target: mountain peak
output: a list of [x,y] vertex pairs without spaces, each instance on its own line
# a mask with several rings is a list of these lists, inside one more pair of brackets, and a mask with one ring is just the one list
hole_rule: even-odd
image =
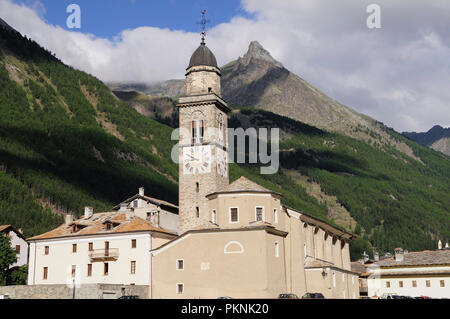
[[283,65],[272,57],[270,53],[257,41],[252,41],[249,46],[248,52],[244,55],[243,59],[243,63],[247,65],[249,64],[251,59],[254,58],[254,59],[263,60],[272,64],[273,64],[278,67],[283,68]]

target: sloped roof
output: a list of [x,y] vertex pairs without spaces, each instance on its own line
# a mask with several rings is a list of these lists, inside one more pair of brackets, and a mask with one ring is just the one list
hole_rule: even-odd
[[366,267],[365,265],[360,263],[361,262],[351,262],[351,270],[357,273],[361,274],[366,273]]
[[450,249],[444,249],[442,250],[428,250],[417,252],[412,252],[404,253],[403,260],[401,261],[395,261],[395,257],[389,258],[376,262],[372,265],[376,266],[385,267],[408,266],[436,265],[441,265],[450,264]]
[[178,211],[178,206],[169,202],[162,200],[154,198],[148,196],[144,196],[137,194],[125,200],[120,204],[119,204],[112,208],[115,210],[119,209],[121,204],[123,203],[127,203],[131,202],[136,199],[142,199],[152,203],[160,206],[164,206],[172,209]]
[[0,231],[3,231],[12,226],[10,225],[0,225]]
[[[69,225],[63,224],[55,229],[40,235],[27,239],[30,240],[38,240],[54,238],[69,237],[74,237],[90,235],[96,235],[111,234],[131,232],[152,231],[176,235],[162,228],[154,227],[151,223],[136,216],[129,220],[126,219],[126,212],[118,212],[114,212],[98,213],[93,215],[91,218],[87,219],[82,218],[75,221]],[[106,230],[104,224],[110,222],[117,225],[110,230]],[[72,230],[72,225],[74,224],[78,225],[81,229],[73,234]]]
[[324,260],[314,258],[310,256],[305,257],[304,268],[318,268],[329,267],[334,266],[334,264],[326,261]]
[[280,194],[273,191],[267,189],[243,176],[241,176],[241,177],[232,183],[220,190],[208,195],[208,196],[213,194],[220,193],[233,193],[246,192],[269,193],[276,194],[280,195]]

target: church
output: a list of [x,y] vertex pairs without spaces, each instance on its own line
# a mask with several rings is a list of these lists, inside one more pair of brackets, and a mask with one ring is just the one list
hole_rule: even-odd
[[[152,281],[151,298],[213,298],[228,296],[235,298],[275,298],[282,293],[293,293],[300,297],[308,292],[320,292],[327,298],[358,298],[358,276],[350,270],[349,243],[352,235],[315,218],[283,205],[281,195],[265,188],[243,177],[229,184],[227,149],[227,117],[230,110],[221,96],[221,73],[214,55],[202,39],[202,43],[192,55],[186,74],[186,96],[179,99],[179,122],[181,133],[179,147],[179,236],[152,251]],[[211,127],[216,134],[203,135]]]
[[95,213],[87,207],[83,217],[77,220],[68,215],[65,224],[47,233],[30,238],[30,258],[28,282],[29,286],[60,285],[76,285],[80,296],[90,297],[87,293],[83,295],[83,288],[92,285],[106,285],[110,292],[103,290],[103,298],[119,296],[119,290],[149,298],[180,298],[184,299],[229,297],[236,298],[276,298],[281,294],[292,293],[300,297],[307,293],[321,293],[327,298],[359,298],[358,274],[351,271],[350,263],[349,244],[353,238],[351,234],[307,214],[284,205],[282,195],[267,189],[244,177],[238,179],[230,184],[228,166],[227,116],[231,111],[221,96],[221,72],[214,55],[206,45],[203,37],[200,45],[190,59],[185,78],[186,95],[180,98],[178,103],[180,132],[179,145],[179,206],[147,196],[142,189],[134,196],[114,207],[112,212]]

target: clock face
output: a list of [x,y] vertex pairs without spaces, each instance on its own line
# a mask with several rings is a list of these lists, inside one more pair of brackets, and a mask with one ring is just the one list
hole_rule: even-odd
[[225,177],[227,177],[228,171],[228,152],[224,151],[223,149],[217,148],[217,173],[222,176]]
[[211,172],[211,148],[208,144],[204,146],[199,146],[187,147],[183,149],[183,174],[187,175],[192,174],[203,174]]

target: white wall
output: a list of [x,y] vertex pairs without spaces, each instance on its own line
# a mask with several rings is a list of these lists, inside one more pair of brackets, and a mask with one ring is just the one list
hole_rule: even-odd
[[[378,270],[375,275],[369,277],[367,281],[368,285],[368,297],[376,296],[380,297],[385,293],[390,293],[407,296],[415,297],[422,296],[426,296],[434,298],[450,298],[450,267],[429,267],[425,268],[421,268],[401,268],[395,269],[395,272],[403,272],[406,276],[398,277],[379,277],[379,275],[388,272],[384,269]],[[423,275],[406,275],[409,272],[430,271],[430,270],[442,272],[446,275],[425,276]],[[445,287],[440,286],[440,280],[444,280]],[[430,287],[426,287],[426,281],[430,280]],[[416,281],[418,287],[413,287],[413,281]],[[385,287],[388,280],[390,284],[390,288]],[[403,281],[403,288],[400,287],[400,281]],[[390,271],[394,271],[391,268]]]
[[13,231],[9,231],[9,235],[11,240],[11,245],[14,250],[16,249],[16,245],[20,245],[20,252],[17,256],[17,260],[10,268],[27,264],[28,260],[28,244],[24,239],[19,236]]
[[[28,285],[53,284],[70,284],[72,281],[71,270],[73,265],[77,265],[76,278],[76,283],[83,284],[90,284],[95,283],[128,285],[132,284],[139,285],[150,285],[150,269],[151,265],[150,261],[151,237],[151,233],[140,233],[136,234],[125,234],[101,236],[93,236],[78,238],[72,238],[57,240],[48,240],[31,243],[30,250],[30,260]],[[104,261],[91,261],[89,257],[88,244],[92,241],[94,250],[99,249],[104,249],[105,245],[105,241],[109,241],[110,251],[117,248],[119,249],[119,257],[116,261],[109,260],[109,273],[106,277],[104,274]],[[93,264],[92,276],[87,276],[87,264]],[[131,261],[136,261],[136,273],[131,275]],[[48,267],[48,280],[43,280],[43,271],[44,267]],[[131,239],[136,239],[136,248],[131,248]],[[77,252],[72,254],[72,244],[77,244]],[[49,254],[45,256],[45,246],[49,246]]]

